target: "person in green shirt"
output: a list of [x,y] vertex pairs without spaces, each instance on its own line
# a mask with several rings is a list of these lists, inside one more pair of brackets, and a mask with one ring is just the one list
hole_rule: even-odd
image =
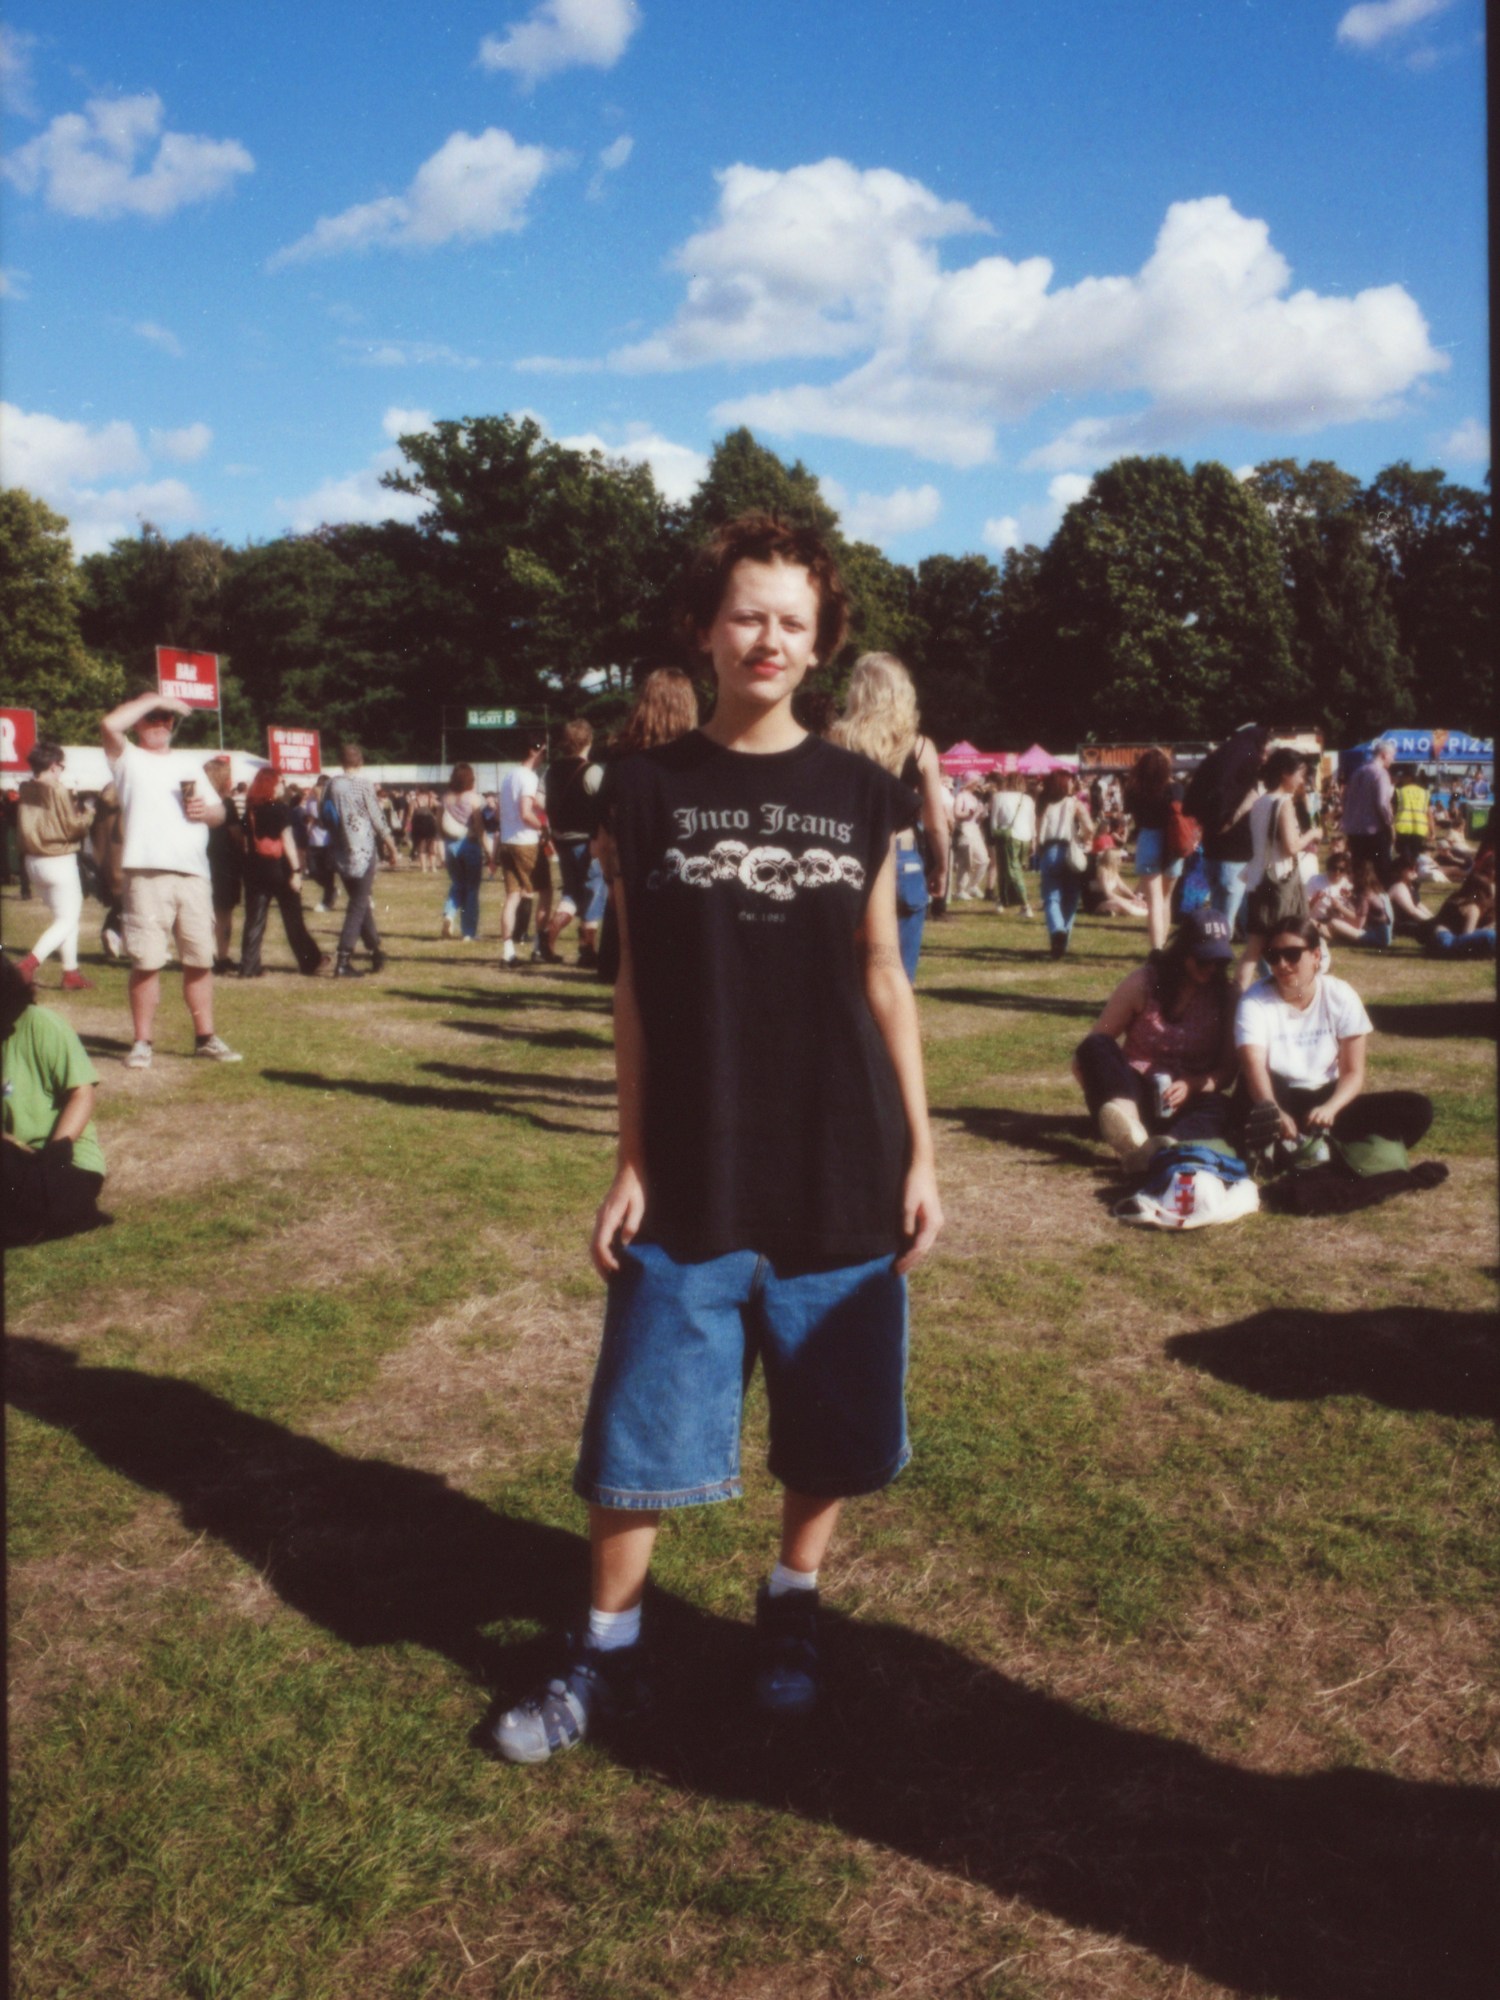
[[0,1065],[3,1069],[4,1213],[0,1231],[6,1248],[68,1235],[99,1225],[98,1197],[105,1177],[105,1160],[92,1123],[98,1074],[73,1028],[64,1019],[33,1003],[31,990],[13,960],[0,954]]

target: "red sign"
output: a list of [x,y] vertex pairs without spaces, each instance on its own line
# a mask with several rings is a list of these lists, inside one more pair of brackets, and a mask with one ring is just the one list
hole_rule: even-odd
[[0,709],[0,769],[7,772],[29,770],[29,754],[37,740],[36,714],[30,709]]
[[320,735],[318,731],[295,730],[268,726],[267,732],[269,761],[277,772],[291,775],[316,778],[321,771]]
[[211,653],[192,652],[166,647],[156,647],[159,690],[163,695],[171,695],[192,707],[219,708],[219,655]]

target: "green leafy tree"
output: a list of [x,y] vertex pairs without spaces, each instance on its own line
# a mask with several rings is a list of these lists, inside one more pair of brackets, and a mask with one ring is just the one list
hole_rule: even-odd
[[1451,483],[1439,469],[1417,470],[1404,460],[1383,470],[1361,496],[1359,506],[1367,522],[1375,555],[1387,580],[1402,651],[1411,666],[1412,712],[1381,717],[1375,728],[1406,720],[1481,734],[1492,733],[1494,691],[1493,554],[1490,495]]
[[1177,459],[1155,457],[1123,459],[1096,476],[1088,496],[1071,506],[1037,569],[1038,612],[1052,656],[1040,664],[1055,692],[1050,733],[1058,739],[1220,736],[1246,720],[1288,715],[1299,693],[1289,643],[1289,617],[1276,546],[1264,508],[1224,466],[1208,462],[1189,472]]
[[118,539],[107,552],[85,558],[80,566],[84,587],[81,622],[85,643],[120,666],[128,689],[156,683],[155,647],[166,646],[220,653],[220,713],[203,710],[184,720],[177,740],[193,746],[217,742],[221,724],[226,742],[254,734],[254,711],[226,660],[221,595],[233,554],[226,544],[206,535],[190,534],[171,541],[147,522],[137,537]]
[[1410,666],[1402,651],[1385,572],[1373,547],[1357,481],[1331,462],[1281,459],[1259,466],[1247,484],[1265,507],[1277,544],[1292,623],[1291,643],[1297,674],[1296,717],[1318,724],[1332,744],[1349,744],[1411,716]]
[[73,558],[66,520],[21,488],[0,489],[0,658],[4,664],[4,705],[35,710],[40,731],[66,743],[95,743],[101,715],[120,701],[126,688],[119,664],[96,657],[84,644],[80,629],[82,586]]
[[916,579],[912,569],[896,563],[871,544],[858,542],[843,544],[840,562],[852,606],[849,640],[834,671],[839,688],[847,681],[847,671],[858,654],[868,651],[888,651],[909,664],[921,644],[922,627],[914,606]]
[[429,502],[419,527],[428,576],[443,610],[432,643],[443,659],[444,699],[454,705],[503,701],[525,707],[578,704],[585,677],[629,654],[646,658],[659,646],[660,602],[670,518],[648,470],[565,448],[550,440],[532,420],[503,416],[449,422],[399,440],[409,468],[386,476],[386,484]]
[[911,613],[917,629],[911,662],[925,731],[946,744],[965,737],[984,748],[997,743],[1004,723],[995,683],[1000,647],[1000,571],[988,558],[974,553],[958,557],[940,554],[927,557],[917,566]]
[[713,448],[707,473],[684,512],[683,532],[689,548],[726,521],[748,512],[767,512],[796,523],[810,525],[843,548],[836,512],[824,497],[815,475],[799,460],[789,465],[756,440],[750,429],[742,427],[727,434]]

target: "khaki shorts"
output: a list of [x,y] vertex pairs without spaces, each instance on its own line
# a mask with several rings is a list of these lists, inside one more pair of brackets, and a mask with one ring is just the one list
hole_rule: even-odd
[[215,929],[210,884],[208,878],[161,870],[127,870],[124,879],[124,947],[134,969],[157,972],[167,964],[169,943],[175,935],[178,955],[184,970],[211,969],[215,958]]
[[534,893],[534,880],[540,842],[526,844],[500,844],[499,858],[506,890],[510,892],[518,891],[526,896]]

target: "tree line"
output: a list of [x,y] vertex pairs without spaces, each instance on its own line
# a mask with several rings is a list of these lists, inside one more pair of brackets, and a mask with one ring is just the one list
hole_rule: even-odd
[[[236,548],[205,534],[168,539],[151,527],[75,562],[63,519],[20,488],[0,492],[0,637],[8,705],[36,708],[42,729],[66,741],[92,741],[101,710],[153,676],[158,643],[221,654],[224,740],[259,747],[267,723],[357,737],[375,760],[432,761],[439,755],[439,709],[501,706],[612,725],[644,671],[673,661],[688,665],[672,597],[686,550],[715,524],[751,507],[815,523],[837,547],[856,604],[851,640],[823,678],[836,694],[860,650],[892,650],[912,668],[926,729],[943,744],[964,736],[987,748],[1107,740],[1218,738],[1247,720],[1316,725],[1338,746],[1406,722],[1488,734],[1493,692],[1490,495],[1401,461],[1365,485],[1328,461],[1272,460],[1242,479],[1220,463],[1128,456],[1100,472],[1045,547],[1023,546],[1003,557],[931,555],[912,568],[844,534],[814,475],[737,429],[717,443],[705,478],[686,505],[666,502],[647,469],[556,444],[530,419],[501,416],[448,421],[400,440],[404,463],[385,483],[425,503],[417,522],[332,526]],[[207,741],[211,716],[186,725]]]

